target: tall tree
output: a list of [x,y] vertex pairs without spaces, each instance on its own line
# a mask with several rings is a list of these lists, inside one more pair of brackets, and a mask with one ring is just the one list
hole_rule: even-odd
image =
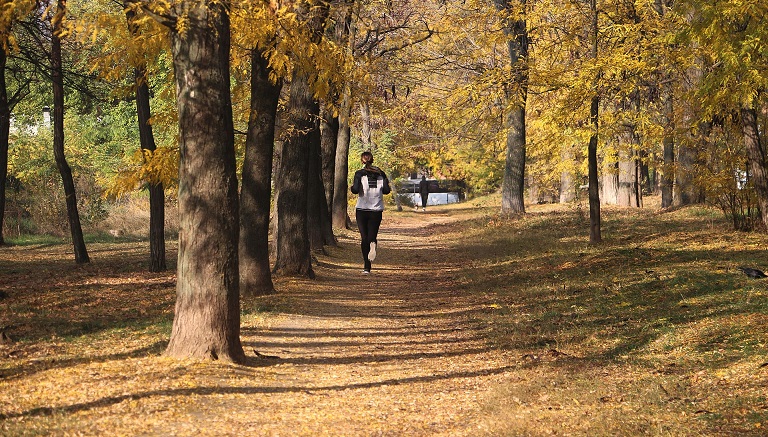
[[240,234],[240,282],[241,294],[262,295],[274,292],[269,255],[269,229],[271,186],[276,116],[282,84],[281,79],[276,82],[271,79],[269,63],[264,50],[256,48],[251,51],[251,86],[250,111],[242,178],[242,186],[240,198],[241,211]]
[[54,131],[53,144],[54,155],[57,167],[62,178],[63,185],[66,198],[67,214],[73,244],[76,263],[86,263],[90,262],[83,235],[78,209],[76,191],[71,169],[67,162],[64,147],[64,90],[62,60],[62,48],[61,37],[65,31],[64,24],[66,12],[66,0],[57,0],[55,13],[51,20],[51,76],[53,87],[53,127]]
[[[351,220],[348,214],[348,160],[351,135],[350,121],[352,104],[352,79],[349,77],[343,82],[339,104],[338,125],[334,166],[333,195],[331,202],[331,211],[332,227],[341,229],[350,228]],[[347,11],[338,42],[340,46],[345,47],[347,56],[351,58],[354,52],[355,30],[352,20],[355,7],[355,0],[347,1]]]
[[[601,230],[601,218],[599,188],[598,165],[597,153],[598,143],[599,121],[599,107],[600,99],[596,88],[591,99],[589,117],[592,130],[589,140],[588,147],[588,192],[590,212],[590,242],[594,244],[602,241]],[[598,55],[598,12],[596,0],[590,0],[589,4],[590,8],[591,27],[590,29],[592,45],[591,43],[590,58],[597,62]]]
[[176,2],[169,8],[138,0],[131,0],[130,4],[139,6],[171,30],[171,50],[175,74],[179,120],[179,218],[180,224],[175,314],[170,341],[165,355],[181,358],[216,359],[239,362],[245,359],[240,338],[240,315],[238,249],[239,217],[230,80],[230,40],[229,1],[201,2],[193,0]]
[[[3,230],[3,225],[5,213],[6,193],[6,184],[8,168],[8,157],[11,109],[6,82],[6,78],[5,74],[8,57],[8,44],[4,40],[0,45],[0,245],[4,245]],[[10,32],[10,24],[0,23],[4,28],[0,30],[0,38],[6,40],[8,39],[1,36]]]
[[507,14],[504,30],[508,38],[507,45],[511,66],[511,78],[509,87],[506,91],[508,100],[505,124],[507,131],[506,158],[502,187],[502,212],[508,214],[525,212],[524,200],[526,145],[526,105],[528,90],[528,35],[527,24],[525,16],[526,0],[494,0],[497,8]]
[[[320,107],[311,85],[312,65],[302,65],[301,61],[295,70],[291,81],[287,123],[289,127],[287,136],[283,144],[279,170],[277,208],[278,213],[277,254],[274,272],[280,274],[314,277],[311,260],[307,221],[309,170],[309,157],[312,141],[319,141],[317,120],[319,116]],[[323,30],[329,11],[329,3],[304,0],[297,5],[297,13],[306,23],[310,43],[319,44],[323,35]]]
[[743,106],[740,110],[740,124],[744,140],[751,177],[755,188],[762,222],[764,227],[768,222],[768,170],[766,167],[766,153],[760,137],[760,130],[758,126],[758,121],[756,105],[752,103]]
[[[149,270],[153,272],[164,271],[167,267],[166,261],[165,234],[165,193],[163,183],[159,181],[149,180],[148,186],[150,205],[150,222],[149,226],[150,256]],[[150,92],[148,83],[146,62],[142,59],[134,68],[134,73],[137,114],[141,150],[151,154],[156,150],[155,140],[151,123]],[[134,37],[138,36],[139,28],[136,18],[136,11],[124,5],[129,32]]]

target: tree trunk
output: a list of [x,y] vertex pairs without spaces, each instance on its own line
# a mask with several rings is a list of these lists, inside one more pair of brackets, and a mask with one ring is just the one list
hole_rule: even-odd
[[0,44],[0,246],[5,244],[3,233],[4,225],[6,198],[6,186],[8,166],[8,158],[10,126],[10,117],[11,113],[5,78],[5,71],[7,63],[7,57],[6,48]]
[[[307,228],[310,250],[314,252],[323,252],[324,248],[324,240],[322,224],[324,217],[327,213],[327,208],[324,212],[325,200],[325,196],[322,178],[322,167],[320,126],[319,119],[314,124],[314,128],[309,136],[308,175],[307,198]],[[318,102],[315,102],[319,117],[320,107]]]
[[180,149],[179,178],[179,213],[180,225],[177,280],[177,298],[172,332],[166,355],[181,358],[214,359],[241,362],[245,358],[239,336],[240,328],[238,249],[239,215],[229,68],[230,26],[226,3],[183,2],[175,6],[176,17],[185,17],[188,25],[184,34],[171,32],[171,45],[176,82]]
[[[661,86],[661,95],[663,111],[663,117],[662,119],[664,131],[662,143],[663,143],[663,165],[661,171],[660,185],[661,197],[661,208],[667,208],[672,206],[673,200],[674,177],[675,171],[675,152],[674,129],[674,118],[673,87],[670,74],[663,74],[664,82]],[[653,6],[656,12],[660,16],[664,16],[667,6],[663,0],[654,0]]]
[[360,115],[361,137],[361,142],[364,150],[372,151],[373,146],[372,139],[371,118],[370,107],[369,103],[365,100],[360,102]]
[[271,276],[269,253],[269,234],[270,206],[275,127],[277,110],[282,83],[273,83],[269,78],[270,68],[260,49],[254,49],[251,54],[252,63],[250,112],[242,174],[242,185],[240,199],[240,290],[242,294],[255,295],[265,295],[275,292]]
[[673,205],[678,206],[689,205],[695,202],[697,196],[695,187],[693,185],[693,179],[691,173],[696,161],[696,150],[689,146],[681,145],[677,149],[677,156],[676,160],[678,164],[675,167],[675,181],[673,187]]
[[338,134],[338,127],[333,125],[333,120],[338,126],[338,119],[331,112],[320,109],[321,113],[319,119],[317,134],[313,144],[317,151],[311,155],[318,161],[310,169],[310,181],[315,180],[315,184],[310,184],[310,195],[316,196],[317,222],[320,240],[323,246],[337,246],[336,237],[333,233],[333,227],[331,223],[331,209],[328,194],[332,196],[334,161],[336,154],[336,138]]
[[[592,97],[590,107],[590,121],[592,125],[592,134],[590,137],[588,147],[588,174],[589,188],[588,188],[590,211],[590,243],[595,244],[602,242],[601,231],[601,219],[598,174],[597,148],[598,144],[599,120],[599,95],[596,90],[596,94]],[[591,57],[596,60],[598,56],[598,13],[596,0],[590,0],[591,24],[592,38]]]
[[661,208],[667,208],[672,206],[673,200],[674,177],[675,173],[675,151],[674,128],[674,113],[673,92],[671,82],[662,86],[663,93],[662,95],[663,101],[664,113],[663,160],[662,175],[660,179],[661,191]]
[[[309,155],[313,150],[313,141],[318,142],[314,152],[319,153],[319,127],[316,122],[319,117],[319,104],[315,98],[309,84],[310,73],[297,68],[291,81],[287,124],[291,132],[283,145],[280,170],[278,208],[277,260],[274,270],[277,274],[304,276],[315,278],[312,270],[307,218],[308,212]],[[328,2],[312,6],[304,0],[298,7],[299,16],[307,17],[307,24],[314,42],[320,42],[324,25],[328,16]]]
[[[507,23],[504,30],[508,39],[507,43],[512,72],[512,83],[507,92],[508,103],[510,110],[506,116],[505,125],[507,136],[505,168],[502,185],[502,213],[507,214],[525,213],[524,197],[525,179],[526,137],[526,108],[528,84],[528,41],[527,24],[524,18]],[[506,11],[511,10],[508,0],[495,0],[498,9]],[[526,0],[521,0],[521,6],[524,10],[526,6]]]
[[[167,269],[166,258],[164,226],[165,222],[165,196],[162,182],[149,181],[150,213],[149,237],[150,243],[150,261],[149,270],[153,272],[159,272]],[[136,94],[137,114],[141,149],[154,152],[156,148],[152,127],[150,123],[151,116],[149,87],[147,81],[146,65],[143,63],[134,69],[134,73],[136,88]],[[126,15],[129,31],[135,37],[138,33],[138,28],[135,19],[135,11],[126,8]]]
[[764,227],[768,225],[768,175],[766,169],[766,163],[765,152],[761,143],[757,121],[757,111],[752,107],[742,107],[740,111],[740,118],[742,131],[744,138],[751,178],[754,185],[760,211],[761,220]]
[[351,225],[351,220],[348,214],[348,197],[349,149],[351,136],[349,120],[351,111],[351,86],[345,83],[341,104],[339,119],[339,126],[335,159],[334,184],[332,208],[332,227],[340,229],[348,229]]
[[617,154],[606,152],[602,163],[603,170],[600,175],[600,200],[602,205],[614,205],[618,204],[619,190],[619,163]]
[[562,162],[567,163],[567,168],[562,169],[560,176],[559,203],[568,203],[573,202],[576,198],[577,189],[576,176],[574,175],[575,167],[572,163],[574,162],[574,146],[567,146],[561,150],[561,156]]
[[321,144],[322,179],[326,200],[327,207],[330,211],[333,202],[335,171],[335,161],[339,131],[339,117],[334,115],[329,103],[322,104],[320,124]]
[[314,122],[310,116],[314,102],[307,75],[302,72],[296,72],[291,82],[290,89],[288,124],[291,128],[290,137],[284,141],[280,163],[280,177],[277,181],[279,195],[277,201],[278,224],[277,239],[277,258],[274,271],[276,274],[315,277],[312,269],[307,224],[308,180],[310,141],[307,134],[314,129]]
[[90,262],[84,240],[77,204],[77,200],[72,172],[66,160],[64,149],[64,97],[61,40],[59,36],[66,8],[66,0],[58,0],[56,12],[52,20],[51,76],[53,85],[53,124],[54,130],[53,145],[55,161],[62,179],[66,199],[67,215],[72,238],[76,263],[81,264]]
[[594,244],[602,241],[601,232],[601,219],[598,175],[597,146],[598,141],[597,130],[599,125],[598,120],[598,114],[599,98],[595,95],[592,99],[590,107],[590,117],[594,131],[589,140],[588,151],[588,174],[589,186],[588,190],[590,211],[590,242]]
[[[352,96],[351,85],[347,79],[342,87],[338,120],[339,125],[336,143],[336,151],[334,164],[333,195],[331,206],[331,212],[332,228],[349,229],[351,225],[351,220],[348,214],[348,158],[350,142],[350,119],[352,103]],[[354,55],[354,44],[355,28],[352,24],[353,8],[349,6],[340,40],[340,45],[345,44],[349,55]]]

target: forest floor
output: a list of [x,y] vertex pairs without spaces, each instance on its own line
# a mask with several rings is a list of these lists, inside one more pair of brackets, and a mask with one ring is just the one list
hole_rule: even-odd
[[[341,231],[338,245],[317,256],[316,279],[276,278],[278,294],[242,299],[241,336],[248,360],[245,364],[181,361],[162,356],[170,331],[175,293],[175,273],[146,273],[147,242],[123,240],[90,243],[91,264],[76,266],[67,244],[21,244],[0,248],[0,299],[0,328],[11,338],[0,343],[0,435],[262,435],[277,436],[680,435],[767,435],[768,419],[768,279],[754,280],[737,271],[737,266],[768,268],[767,235],[733,232],[719,212],[701,206],[661,212],[652,207],[639,210],[603,209],[603,244],[588,245],[588,214],[580,206],[534,205],[524,217],[501,218],[493,198],[419,211],[385,212],[373,274],[363,276],[356,231]],[[169,242],[169,260],[176,254]]]

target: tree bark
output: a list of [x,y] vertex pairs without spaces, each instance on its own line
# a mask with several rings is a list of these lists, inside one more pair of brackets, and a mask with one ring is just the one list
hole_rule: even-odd
[[325,194],[327,207],[330,211],[333,201],[335,173],[335,161],[339,129],[339,117],[334,115],[329,103],[322,104],[320,124],[321,144],[322,180]]
[[[162,182],[149,181],[150,213],[149,237],[150,243],[150,257],[149,270],[153,272],[159,272],[167,269],[164,227],[165,223],[165,196]],[[149,87],[147,81],[146,65],[142,62],[134,71],[136,90],[136,96],[137,114],[141,149],[154,152],[156,148],[152,127],[150,123],[151,113]],[[138,27],[135,21],[135,11],[126,8],[126,15],[129,31],[135,37],[138,33]]]
[[[588,174],[589,188],[588,188],[590,211],[590,243],[595,244],[602,242],[601,231],[601,220],[598,171],[597,149],[598,143],[599,121],[599,95],[595,90],[596,94],[592,97],[590,107],[590,122],[592,125],[592,134],[590,137],[588,147]],[[598,56],[598,13],[596,0],[590,0],[590,9],[592,22],[591,26],[592,38],[591,57],[596,60]]]
[[363,150],[373,151],[371,120],[370,104],[364,100],[360,102],[360,120],[361,138],[361,142],[363,146]]
[[314,252],[323,252],[324,248],[324,241],[322,221],[326,218],[327,212],[322,176],[321,138],[320,131],[319,115],[320,107],[317,103],[318,117],[315,121],[315,127],[308,138],[309,142],[308,169],[307,204],[307,226],[310,250]]
[[[675,168],[674,114],[673,88],[670,74],[665,73],[661,76],[664,78],[664,82],[661,86],[661,95],[663,111],[663,116],[662,120],[664,129],[662,144],[663,144],[663,163],[660,180],[661,202],[661,208],[667,208],[673,205],[673,195]],[[670,5],[665,5],[665,2],[661,0],[654,0],[653,6],[656,12],[660,16],[664,16],[666,9]]]
[[240,199],[241,212],[240,231],[240,285],[241,293],[251,295],[266,295],[274,292],[269,255],[269,232],[271,188],[275,127],[279,99],[282,83],[273,83],[269,78],[270,67],[261,50],[255,48],[251,54],[252,63],[250,113],[242,175],[242,185]]
[[179,121],[179,210],[180,228],[178,253],[177,296],[172,333],[165,355],[181,358],[213,359],[240,362],[245,358],[239,336],[240,328],[238,249],[239,215],[230,83],[230,26],[226,2],[202,2],[190,1],[176,4],[173,11],[176,17],[184,17],[187,24],[184,35],[172,30],[171,45],[175,75]]
[[[315,151],[319,154],[319,127],[317,123],[320,114],[319,104],[315,98],[309,82],[310,74],[300,68],[295,70],[291,81],[287,124],[291,132],[284,142],[282,153],[279,186],[278,209],[277,259],[274,270],[277,274],[315,277],[311,264],[311,257],[308,230],[309,168],[309,155],[313,150],[313,141],[317,142]],[[329,4],[324,2],[314,4],[304,1],[298,7],[299,16],[306,17],[308,28],[312,34],[313,42],[319,43],[322,37],[323,28],[329,12]]]
[[561,171],[560,178],[559,203],[569,203],[573,201],[577,198],[577,184],[573,166],[571,164],[574,160],[574,146],[566,146],[563,150],[562,148],[560,155],[563,162],[568,163],[568,168]]
[[[527,24],[525,19],[519,19],[505,24],[505,33],[508,38],[507,44],[511,65],[513,86],[506,91],[510,109],[506,116],[507,141],[505,167],[502,185],[502,213],[507,214],[525,213],[524,197],[525,179],[526,137],[526,108],[528,84],[528,41]],[[509,0],[495,0],[497,8],[501,10],[510,10]],[[521,0],[522,9],[526,7],[526,0]]]
[[[350,119],[352,103],[352,96],[351,85],[348,80],[344,83],[341,93],[338,121],[339,125],[336,142],[336,149],[334,165],[333,194],[331,205],[331,212],[332,228],[349,229],[351,225],[351,220],[348,214],[348,158],[351,135],[350,134]],[[355,28],[352,24],[353,8],[351,4],[348,9],[340,39],[340,44],[346,44],[348,55],[353,55],[354,50]]]
[[278,274],[314,277],[311,263],[310,246],[307,226],[308,194],[308,179],[310,144],[309,133],[314,130],[314,121],[311,116],[315,103],[306,73],[296,71],[290,85],[288,125],[292,131],[283,143],[280,165],[280,177],[277,182],[279,194],[277,201],[278,224],[277,239],[277,256],[274,272]]
[[594,131],[589,140],[588,151],[588,174],[589,186],[588,190],[590,211],[590,242],[594,244],[602,241],[601,232],[601,219],[598,175],[597,146],[598,141],[597,130],[599,126],[598,117],[599,97],[593,96],[590,107],[590,117]]
[[600,172],[600,200],[602,205],[617,205],[619,201],[619,165],[618,154],[605,152],[602,162],[602,172]]
[[67,215],[73,244],[76,263],[81,264],[90,262],[84,240],[77,204],[77,200],[74,182],[71,169],[66,160],[64,148],[64,97],[61,40],[59,36],[62,29],[62,22],[66,9],[66,0],[58,0],[55,14],[52,19],[51,75],[53,87],[53,126],[54,130],[53,145],[55,161],[62,179],[66,199]]
[[332,227],[340,229],[349,229],[351,225],[351,220],[348,214],[348,196],[349,150],[351,135],[351,131],[349,122],[351,111],[351,88],[350,84],[345,84],[340,106],[339,125],[336,154],[335,157],[334,185],[332,207]]
[[675,168],[675,151],[674,128],[674,113],[673,92],[671,83],[662,85],[662,93],[664,112],[663,118],[664,126],[663,147],[663,160],[662,175],[660,180],[661,190],[661,208],[667,208],[673,205],[673,195]]
[[[333,231],[330,208],[326,191],[326,182],[327,168],[326,159],[329,158],[323,149],[320,125],[318,125],[317,137],[315,146],[316,152],[312,154],[318,162],[312,166],[310,174],[311,178],[310,181],[314,179],[315,183],[310,186],[310,195],[315,197],[317,215],[314,221],[315,225],[318,229],[319,239],[323,246],[337,246],[337,241]],[[333,167],[333,161],[331,161],[331,167]],[[311,227],[313,222],[310,221]]]
[[741,127],[744,138],[751,179],[752,179],[757,197],[761,220],[764,228],[768,225],[768,174],[766,170],[766,162],[765,151],[761,143],[757,121],[757,112],[754,107],[741,107],[740,114]]
[[7,53],[5,47],[0,43],[0,246],[5,244],[3,233],[4,225],[6,198],[6,186],[8,167],[8,158],[10,127],[10,119],[11,111],[9,102],[5,77],[5,73],[7,62]]

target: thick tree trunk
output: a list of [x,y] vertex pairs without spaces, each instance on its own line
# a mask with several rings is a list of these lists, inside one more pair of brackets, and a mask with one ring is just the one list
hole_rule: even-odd
[[766,155],[761,142],[757,121],[757,111],[752,107],[742,107],[740,111],[740,118],[742,131],[744,138],[750,174],[752,180],[755,188],[763,226],[768,226],[768,173],[766,169]]
[[7,63],[7,54],[4,47],[0,44],[0,246],[5,244],[3,233],[4,225],[6,198],[6,186],[8,166],[9,135],[10,133],[10,103],[8,98],[7,89],[5,78],[5,71]]
[[[150,260],[149,271],[158,272],[166,270],[165,237],[164,231],[165,221],[165,197],[163,183],[150,181],[149,185],[150,207],[150,224],[149,229],[150,251]],[[156,146],[151,123],[150,94],[146,74],[146,66],[142,64],[134,69],[134,74],[136,87],[136,96],[137,112],[140,140],[140,148],[152,152],[156,150]],[[138,28],[135,19],[135,11],[126,8],[126,15],[129,31],[135,37],[138,33]]]
[[[283,143],[280,172],[278,206],[277,258],[274,270],[277,274],[314,277],[312,266],[308,231],[309,161],[309,153],[319,153],[319,127],[317,123],[320,113],[319,105],[309,84],[310,73],[297,68],[291,81],[287,124],[292,131]],[[324,2],[313,4],[303,0],[297,7],[298,15],[307,19],[307,26],[312,35],[313,42],[319,43],[323,34],[323,29],[329,13],[329,4]],[[322,196],[322,184],[318,188]],[[313,140],[317,144],[313,150]]]
[[[508,105],[510,109],[506,116],[507,138],[505,168],[502,184],[502,202],[501,211],[505,214],[512,214],[525,213],[524,196],[525,178],[526,142],[526,108],[528,84],[528,41],[527,22],[523,19],[509,22],[505,27],[505,33],[508,39],[507,45],[510,58],[512,73],[512,83],[510,88],[507,92]],[[497,8],[501,10],[510,10],[509,0],[495,0]],[[526,0],[521,0],[522,8],[526,8]]]
[[229,69],[230,27],[226,4],[214,3],[183,2],[175,6],[176,16],[184,16],[188,23],[184,34],[172,32],[172,53],[175,72],[179,121],[179,213],[180,225],[177,280],[177,298],[172,332],[166,355],[181,358],[214,359],[239,362],[245,359],[239,336],[240,326],[238,251],[239,216]]
[[252,66],[250,112],[242,177],[242,185],[240,199],[240,293],[251,295],[266,295],[274,292],[269,255],[269,233],[271,186],[276,115],[282,83],[273,83],[269,78],[270,69],[267,61],[260,50],[254,49],[251,54]]
[[310,136],[315,129],[314,117],[317,113],[316,109],[317,105],[308,83],[308,74],[296,71],[290,85],[288,124],[291,128],[291,134],[283,143],[280,165],[279,178],[277,182],[279,194],[277,201],[278,224],[277,237],[277,258],[274,270],[276,274],[314,277],[311,261],[309,238],[307,225],[308,207],[309,159],[311,141]]
[[64,97],[61,40],[59,35],[66,8],[66,0],[58,0],[56,13],[52,20],[52,37],[51,60],[52,66],[51,75],[53,86],[53,124],[54,132],[53,145],[55,161],[62,179],[66,199],[67,215],[72,238],[76,263],[86,263],[90,262],[84,240],[77,204],[77,200],[72,172],[66,160],[64,149]]

